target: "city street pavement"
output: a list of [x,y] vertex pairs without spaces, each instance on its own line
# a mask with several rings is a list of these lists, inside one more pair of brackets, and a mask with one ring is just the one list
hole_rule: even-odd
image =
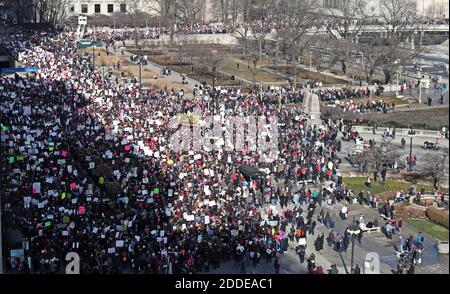
[[[187,85],[182,85],[181,80],[182,82],[182,77],[179,73],[172,70],[171,75],[167,76],[160,77],[159,79],[162,79],[166,81],[171,82],[178,84],[186,89],[193,90],[195,85],[200,83],[199,82],[195,80],[188,77],[186,77]],[[163,67],[157,64],[152,62],[149,60],[147,60],[148,64],[144,66],[142,66],[143,70],[146,69],[152,72],[159,74],[161,74]],[[110,52],[110,53],[119,57],[125,58],[129,60],[130,58],[133,54],[132,54],[126,50],[124,50],[124,55],[121,54],[120,50],[117,50],[117,52]],[[143,83],[146,82],[151,82],[152,79],[143,79]],[[188,96],[191,95],[187,93],[184,95]]]
[[[322,266],[325,272],[330,268],[331,264],[336,264],[341,275],[346,273],[345,267],[350,272],[351,256],[351,243],[346,252],[339,253],[327,246],[326,240],[324,243],[324,250],[316,252],[313,244],[318,235],[323,232],[326,238],[331,230],[317,222],[317,215],[323,207],[324,211],[329,211],[335,223],[333,230],[341,235],[349,224],[353,221],[354,216],[357,220],[362,213],[367,221],[377,218],[380,224],[384,223],[376,210],[368,207],[357,204],[353,204],[349,206],[349,216],[347,220],[343,221],[339,218],[338,214],[343,204],[338,204],[331,206],[322,203],[322,207],[317,207],[314,218],[318,224],[317,225],[314,236],[308,235],[307,240],[306,256],[309,256],[313,251],[316,256],[316,264]],[[358,264],[362,270],[368,253],[377,253],[380,258],[380,274],[392,274],[392,269],[396,268],[397,262],[394,246],[398,246],[399,242],[399,235],[394,235],[392,240],[387,239],[383,232],[365,233],[360,244],[355,240],[354,253],[354,265]],[[449,256],[437,254],[436,246],[437,240],[425,234],[423,257],[423,266],[416,269],[416,273],[422,273],[449,274]],[[288,251],[283,254],[279,254],[281,263],[280,273],[285,274],[302,274],[307,273],[306,266],[306,262],[301,265],[299,258],[294,249],[296,245],[294,240],[294,244],[290,242]],[[251,261],[246,270],[246,274],[273,274],[275,271],[272,258],[272,263],[266,263],[265,259],[261,257],[261,262],[254,268]],[[219,269],[210,271],[211,274],[240,274],[241,270],[240,266],[235,266],[234,261],[223,264]],[[410,234],[416,237],[418,233],[417,229],[405,224],[402,230],[401,235],[407,238]],[[278,206],[276,210],[281,211]],[[304,211],[307,206],[303,206]],[[293,205],[288,206],[292,209]]]
[[[412,147],[412,153],[416,155],[417,158],[416,165],[413,170],[418,171],[422,170],[429,165],[443,160],[445,155],[447,157],[444,162],[446,165],[446,177],[449,178],[448,170],[449,166],[448,153],[449,155],[449,140],[444,138],[439,139],[441,150],[431,150],[422,148],[424,141],[430,141],[434,142],[435,140],[431,138],[426,138],[414,137]],[[346,154],[355,150],[355,143],[352,141],[341,141],[342,145],[341,151],[337,153],[342,162],[340,166],[342,172],[349,176],[355,176],[360,175],[358,167],[352,167],[345,158]],[[402,137],[406,140],[405,150],[401,146],[401,136],[396,136],[396,139],[388,139],[389,142],[392,142],[398,153],[402,162],[406,164],[407,156],[409,156],[410,148],[410,138],[406,136]],[[374,139],[378,143],[382,142],[382,138],[380,134],[374,135],[371,133],[361,133],[361,135],[366,143],[367,143],[369,139]],[[444,181],[444,186],[448,186],[448,181]]]
[[[398,245],[398,235],[393,236],[393,240],[388,240],[383,233],[365,233],[361,245],[355,240],[354,253],[354,265],[358,264],[362,270],[367,253],[376,252],[380,257],[380,272],[384,274],[392,274],[391,270],[396,268],[397,262],[395,254],[394,245]],[[314,236],[308,235],[307,242],[306,257],[313,252],[316,256],[316,264],[322,266],[325,272],[330,268],[331,264],[336,264],[341,275],[350,270],[351,256],[351,244],[346,252],[339,253],[327,246],[326,240],[324,244],[324,250],[316,252],[313,244],[319,233],[324,233],[326,238],[330,231],[318,222]],[[350,205],[349,218],[343,221],[337,216],[343,204],[330,206],[323,203],[323,207],[318,207],[314,216],[315,221],[321,208],[330,213],[336,224],[334,230],[341,235],[345,229],[352,221],[353,217],[357,218],[363,213],[367,221],[378,218],[380,224],[384,223],[375,209],[355,204]],[[449,273],[449,256],[438,255],[436,247],[437,240],[425,235],[423,262],[424,266],[416,270],[417,273]],[[298,256],[295,252],[295,241],[294,244],[290,243],[288,251],[283,254],[279,254],[281,263],[280,274],[299,274],[306,273],[306,263],[300,264]],[[419,169],[434,156],[443,156],[444,152],[448,152],[448,140],[442,139],[441,143],[446,150],[440,151],[424,150],[418,147],[431,138],[419,138],[415,137],[413,143],[413,152],[417,155],[418,161],[416,169]],[[246,267],[246,274],[270,274],[275,273],[273,262],[267,263],[262,257],[260,264],[253,268],[252,262]],[[219,269],[211,269],[210,274],[241,274],[241,267],[234,265],[234,260],[221,265]],[[308,112],[314,115],[321,112],[317,95],[311,95],[305,102]],[[339,155],[345,165],[344,155],[355,147],[353,142],[342,142],[342,150]],[[402,137],[398,136],[394,141],[403,159],[409,152],[409,138],[404,138],[408,142],[406,150],[401,149],[400,141]],[[406,224],[401,234],[407,238],[411,233],[415,237],[419,231]],[[164,78],[170,81],[178,83],[181,81],[181,75],[172,71],[172,75]],[[150,62],[145,68],[155,72],[161,72],[162,67]],[[362,133],[363,137],[368,139],[374,137],[377,142],[381,142],[381,137],[370,133]],[[190,89],[198,82],[188,78]],[[125,51],[125,57],[129,58],[131,54]],[[280,207],[276,207],[277,211],[281,211]],[[317,117],[313,120],[317,123]],[[302,208],[306,211],[306,205]],[[294,205],[290,205],[291,210]]]
[[[412,103],[410,108],[408,105],[408,100],[411,98],[418,100],[420,94],[419,89],[406,90],[403,95],[404,97],[405,103],[404,105],[400,105],[396,107],[396,111],[406,111],[424,109],[429,109],[445,107],[449,107],[449,92],[447,88],[444,92],[444,100],[442,104],[439,103],[441,92],[440,90],[428,89],[422,88],[422,99],[421,103]],[[427,101],[428,96],[432,98],[432,102],[431,106],[428,106]],[[387,96],[386,92],[384,95]],[[398,95],[402,95],[401,93]],[[390,93],[395,94],[396,93]]]

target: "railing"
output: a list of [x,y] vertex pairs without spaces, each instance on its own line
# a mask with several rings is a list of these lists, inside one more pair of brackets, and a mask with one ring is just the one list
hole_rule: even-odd
[[[423,130],[418,130],[414,129],[416,136],[423,137],[428,137],[433,138],[440,137],[441,133],[439,131]],[[372,127],[362,126],[353,126],[354,129],[359,132],[373,132],[373,128]],[[405,136],[407,136],[410,129],[398,128],[396,128],[396,135]],[[375,132],[378,134],[382,134],[384,130],[384,128],[380,128]]]

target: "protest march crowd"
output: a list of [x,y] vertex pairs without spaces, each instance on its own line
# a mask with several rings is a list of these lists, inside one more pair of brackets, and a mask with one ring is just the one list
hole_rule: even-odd
[[[232,33],[234,29],[230,26],[222,23],[217,23],[205,24],[197,23],[188,26],[184,26],[178,23],[173,32],[175,34],[181,34],[185,35],[190,34],[225,34]],[[136,29],[132,28],[118,28],[108,32],[102,30],[92,31],[84,35],[85,39],[93,38],[105,41],[120,41],[132,39],[135,39]],[[137,30],[140,39],[159,39],[163,35],[170,35],[170,28],[163,26],[151,27],[140,28]]]
[[[73,251],[81,255],[81,273],[197,273],[219,268],[222,263],[233,259],[245,274],[248,263],[273,262],[276,269],[280,267],[279,253],[288,250],[288,242],[295,239],[301,263],[307,251],[309,273],[323,273],[322,267],[316,264],[314,250],[305,246],[307,235],[314,235],[315,218],[331,229],[334,222],[329,214],[318,210],[323,204],[333,205],[352,194],[342,184],[337,155],[340,121],[326,121],[323,126],[312,125],[300,109],[279,109],[277,96],[270,89],[262,93],[229,91],[201,88],[193,99],[178,95],[173,90],[153,88],[143,90],[133,81],[120,81],[113,76],[103,77],[98,69],[91,64],[89,55],[81,55],[77,52],[75,34],[46,34],[18,31],[2,41],[24,66],[40,68],[32,77],[6,76],[0,78],[1,142],[2,155],[1,174],[5,176],[2,199],[3,225],[6,229],[19,230],[28,243],[25,259],[11,259],[8,270],[27,273],[57,273],[62,271],[65,254]],[[254,148],[258,144],[250,134],[251,125],[238,125],[232,130],[224,130],[221,135],[243,133],[247,139],[243,147],[229,152],[222,141],[214,148],[195,150],[174,150],[171,139],[176,130],[187,130],[172,123],[179,114],[189,116],[200,114],[199,120],[212,115],[235,117],[263,116],[259,126],[264,140],[277,147],[271,161],[262,160],[270,151]],[[246,177],[238,170],[241,165],[256,166],[265,171],[259,179]],[[295,92],[284,91],[282,99],[302,99],[308,89],[303,88]],[[319,234],[315,243],[315,251],[323,250],[324,234]],[[307,182],[322,184],[323,189],[316,191],[308,188]],[[218,97],[212,102],[205,97],[209,89]],[[338,240],[348,245],[349,235],[345,233]],[[208,133],[209,126],[201,126],[201,134]],[[336,265],[328,273],[337,273]],[[279,126],[277,131],[271,126],[275,123]]]
[[347,87],[328,89],[319,89],[315,92],[319,97],[321,101],[332,101],[349,99],[370,98],[374,95],[378,97],[378,96],[382,95],[384,91],[384,87],[382,85],[378,85],[372,90],[367,87]]
[[368,87],[347,87],[328,89],[317,89],[315,92],[321,101],[327,103],[327,106],[337,107],[344,112],[351,113],[382,112],[384,113],[395,110],[395,103],[389,104],[382,99],[373,99],[373,94],[377,97],[381,96],[384,92],[384,88],[381,84],[370,88]]

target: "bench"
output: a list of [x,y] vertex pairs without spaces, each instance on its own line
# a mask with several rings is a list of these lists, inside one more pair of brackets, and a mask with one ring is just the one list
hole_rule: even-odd
[[381,231],[381,227],[374,227],[372,228],[368,228],[362,229],[362,232],[372,233],[373,232],[379,232]]
[[298,181],[297,184],[305,184],[314,183],[314,181],[312,180],[305,180],[303,181]]

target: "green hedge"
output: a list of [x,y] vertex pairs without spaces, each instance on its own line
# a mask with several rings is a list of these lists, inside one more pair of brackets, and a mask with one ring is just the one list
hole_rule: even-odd
[[449,229],[449,213],[443,210],[440,210],[436,208],[432,207],[431,207],[427,209],[426,214],[429,219],[434,223],[441,225]]

